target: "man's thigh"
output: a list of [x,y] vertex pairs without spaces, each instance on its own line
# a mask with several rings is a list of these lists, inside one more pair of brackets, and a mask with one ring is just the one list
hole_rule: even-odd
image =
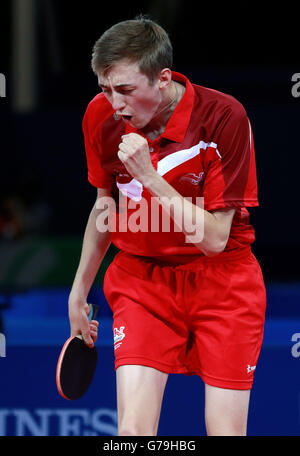
[[247,431],[247,424],[250,395],[250,390],[243,390],[225,389],[212,386],[205,384],[205,417],[207,434],[215,436],[246,435]]
[[147,366],[135,365],[125,365],[119,367],[116,372],[117,384],[118,423],[119,434],[148,435],[156,435],[158,426],[163,396],[166,384],[168,378],[168,374]]

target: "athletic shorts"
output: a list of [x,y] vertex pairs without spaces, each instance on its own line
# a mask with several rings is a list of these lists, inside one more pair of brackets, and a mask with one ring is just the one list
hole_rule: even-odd
[[226,253],[213,257],[203,257],[183,265],[172,265],[122,252],[118,253],[106,272],[104,283],[104,293],[113,313],[113,323],[115,358],[115,368],[124,365],[139,365],[148,366],[167,373],[180,373],[188,375],[198,374],[206,384],[222,388],[245,390],[252,388],[254,374],[262,343],[265,317],[266,297],[264,282],[259,264],[249,248],[240,251]]

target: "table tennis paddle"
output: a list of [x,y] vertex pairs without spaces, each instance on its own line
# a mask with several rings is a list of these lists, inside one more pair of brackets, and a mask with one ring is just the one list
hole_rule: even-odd
[[[73,400],[78,399],[83,396],[88,389],[92,381],[96,369],[98,356],[96,346],[90,348],[85,344],[81,335],[76,335],[68,338],[63,346],[59,356],[56,371],[56,383],[59,394],[64,398],[68,400]],[[95,319],[99,309],[96,305],[90,304],[90,309],[88,317],[89,321]]]

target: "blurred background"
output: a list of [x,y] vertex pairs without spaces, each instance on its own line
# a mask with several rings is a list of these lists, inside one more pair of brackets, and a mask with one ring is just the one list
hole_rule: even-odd
[[[260,206],[250,211],[257,238],[253,250],[261,265],[266,282],[268,300],[265,336],[256,374],[249,414],[248,435],[299,435],[300,431],[300,287],[299,264],[300,247],[299,224],[299,159],[300,89],[296,84],[300,80],[299,37],[296,6],[264,2],[263,8],[254,2],[198,2],[178,0],[145,0],[114,3],[90,0],[79,2],[52,0],[2,0],[0,7],[0,145],[1,155],[0,178],[0,333],[0,435],[115,435],[117,424],[111,312],[102,293],[103,274],[117,250],[111,247],[88,299],[100,305],[99,365],[93,385],[85,397],[73,403],[62,400],[55,389],[55,368],[60,349],[69,333],[67,314],[67,300],[79,259],[84,228],[97,192],[88,182],[81,123],[87,104],[98,92],[97,82],[90,68],[92,46],[102,33],[114,23],[147,13],[169,32],[174,48],[174,70],[184,73],[192,82],[231,94],[243,104],[251,121],[255,140]],[[166,392],[159,431],[159,435],[201,435],[205,434],[203,384],[198,377],[170,376]]]

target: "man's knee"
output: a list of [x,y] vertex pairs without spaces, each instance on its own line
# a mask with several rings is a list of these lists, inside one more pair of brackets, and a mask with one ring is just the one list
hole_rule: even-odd
[[208,436],[247,436],[247,423],[241,421],[235,420],[230,417],[225,416],[221,417],[215,417],[211,420],[206,418],[206,431]]
[[124,419],[119,422],[118,429],[118,435],[121,436],[153,436],[157,435],[157,427],[154,423],[154,425],[141,422],[141,421],[137,422],[136,420],[128,420]]

